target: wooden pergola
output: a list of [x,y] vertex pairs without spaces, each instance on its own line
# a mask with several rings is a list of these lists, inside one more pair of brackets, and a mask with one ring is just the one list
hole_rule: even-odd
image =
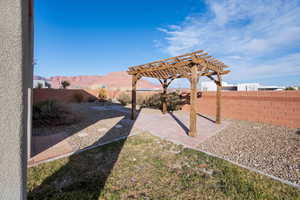
[[129,75],[132,75],[132,111],[131,116],[133,120],[136,118],[136,85],[138,80],[143,77],[148,77],[158,79],[161,84],[163,89],[162,98],[162,112],[165,114],[167,111],[166,97],[167,93],[167,89],[171,82],[176,79],[181,78],[186,78],[190,81],[191,85],[190,102],[190,120],[189,135],[193,137],[197,135],[196,126],[196,110],[197,88],[198,81],[200,76],[206,76],[215,82],[217,86],[216,97],[217,95],[216,106],[216,123],[221,123],[221,97],[222,79],[222,75],[228,74],[231,71],[223,69],[228,68],[228,66],[209,55],[202,50],[194,52],[153,62],[145,64],[132,67],[129,67],[128,71],[127,71]]

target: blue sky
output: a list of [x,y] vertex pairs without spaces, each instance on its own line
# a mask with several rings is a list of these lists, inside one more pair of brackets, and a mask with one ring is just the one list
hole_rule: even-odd
[[[107,1],[91,0],[87,1],[71,0],[44,0],[35,2],[35,61],[36,59],[35,74],[47,77],[58,75],[103,75],[109,72],[125,70],[130,66],[141,64],[163,58],[201,49],[219,59],[231,67],[232,73],[224,79],[230,83],[245,82],[257,82],[270,85],[300,85],[300,0],[294,0],[212,0],[208,1],[194,0],[186,0],[118,1]],[[186,84],[185,80],[174,84]]]

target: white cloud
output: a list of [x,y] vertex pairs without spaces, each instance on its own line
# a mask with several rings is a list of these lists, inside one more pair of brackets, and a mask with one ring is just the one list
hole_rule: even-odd
[[203,14],[188,16],[181,24],[171,25],[165,28],[158,28],[166,35],[161,44],[163,51],[172,56],[177,55],[195,50],[202,49],[233,67],[232,70],[237,70],[237,72],[232,74],[232,79],[243,76],[244,71],[247,78],[250,74],[257,77],[270,76],[277,76],[279,71],[283,74],[299,73],[300,61],[300,0],[294,0],[207,0],[207,12]]
[[229,59],[225,59],[225,62],[231,66],[231,76],[226,79],[229,80],[253,80],[259,78],[259,79],[268,78],[274,78],[290,76],[298,75],[300,78],[300,53],[296,53],[285,56],[267,60],[263,61],[250,59],[241,60]]

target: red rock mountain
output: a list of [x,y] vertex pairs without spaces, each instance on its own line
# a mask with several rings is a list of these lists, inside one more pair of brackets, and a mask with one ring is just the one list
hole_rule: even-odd
[[[110,89],[116,89],[127,90],[131,89],[131,76],[126,73],[128,72],[122,71],[120,72],[112,72],[108,74],[103,76],[99,76],[95,75],[96,76],[58,76],[50,77],[49,80],[51,83],[52,88],[59,88],[60,86],[61,81],[67,81],[71,83],[70,88],[98,88],[104,86]],[[142,79],[138,81],[137,88],[140,89],[161,89],[161,86],[159,85],[154,84],[146,80]]]

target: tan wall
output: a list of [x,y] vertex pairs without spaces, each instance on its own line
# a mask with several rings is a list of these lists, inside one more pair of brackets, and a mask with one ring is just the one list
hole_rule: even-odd
[[[222,107],[221,116],[225,118],[244,120],[266,123],[285,126],[293,128],[300,128],[300,91],[264,91],[238,92],[234,91],[230,92],[226,91],[222,92],[221,109]],[[215,92],[203,92],[200,98],[198,98],[197,105],[197,111],[202,114],[206,115],[215,116],[216,110],[216,99]],[[189,110],[189,105],[186,105],[182,108],[185,110]]]
[[[91,97],[97,97],[98,95],[98,90],[88,89],[49,89],[43,88],[41,89],[34,89],[33,94],[33,103],[35,103],[46,100],[51,99],[53,99],[67,103],[71,102],[75,102],[74,96],[77,92],[78,93],[82,94],[84,98],[84,101],[86,101]],[[112,90],[108,91],[108,98],[115,99],[117,98],[119,94],[123,93],[125,91],[110,91]],[[140,95],[145,96],[149,96],[158,92],[152,91],[138,91],[137,93],[138,97]],[[127,94],[130,95],[130,93],[128,90]]]
[[78,93],[83,95],[84,99],[84,101],[87,101],[89,97],[94,97],[95,94],[96,96],[95,90],[86,91],[81,89],[34,89],[33,92],[33,103],[35,103],[46,100],[50,100],[49,99],[61,101],[67,103],[71,102],[75,102],[75,100],[74,95]]

